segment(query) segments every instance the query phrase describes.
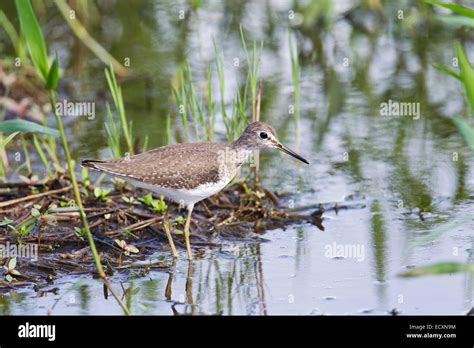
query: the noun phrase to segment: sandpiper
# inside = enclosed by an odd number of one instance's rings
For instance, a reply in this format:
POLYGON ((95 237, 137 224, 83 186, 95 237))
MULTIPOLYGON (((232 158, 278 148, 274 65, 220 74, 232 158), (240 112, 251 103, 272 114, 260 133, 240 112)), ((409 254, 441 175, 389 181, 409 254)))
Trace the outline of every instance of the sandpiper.
MULTIPOLYGON (((184 232, 188 258, 192 260, 192 255, 189 238, 189 231, 192 212, 196 203, 217 193, 227 186, 237 173, 242 164, 246 161, 253 150, 276 148, 309 165, 307 160, 280 143, 272 126, 262 122, 253 122, 247 126, 243 133, 237 140, 229 144, 205 143, 189 143, 164 146, 136 155, 119 159, 105 160, 85 160, 81 162, 83 166, 107 173, 126 180, 136 187, 143 188, 164 196, 186 207, 188 211, 184 232)), ((172 239, 168 236, 171 244, 172 239)))

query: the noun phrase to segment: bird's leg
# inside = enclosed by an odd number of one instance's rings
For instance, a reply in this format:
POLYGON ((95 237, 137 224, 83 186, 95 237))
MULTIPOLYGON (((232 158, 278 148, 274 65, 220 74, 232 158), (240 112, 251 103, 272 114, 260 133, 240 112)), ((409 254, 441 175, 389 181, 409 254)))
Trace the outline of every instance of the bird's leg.
POLYGON ((173 258, 177 258, 178 256, 171 234, 168 221, 166 218, 166 221, 163 221, 163 227, 167 236, 169 244, 172 250, 173 258))
POLYGON ((188 213, 187 218, 185 224, 185 228, 184 232, 186 245, 188 258, 190 260, 194 259, 193 258, 190 245, 190 239, 189 241, 190 236, 190 232, 189 231, 190 227, 191 217, 194 206, 194 204, 192 204, 188 206, 188 213))
POLYGON ((176 270, 176 263, 177 259, 175 258, 173 258, 172 265, 172 269, 169 273, 169 277, 166 285, 165 292, 165 298, 169 301, 171 300, 172 294, 172 286, 174 273, 176 270))

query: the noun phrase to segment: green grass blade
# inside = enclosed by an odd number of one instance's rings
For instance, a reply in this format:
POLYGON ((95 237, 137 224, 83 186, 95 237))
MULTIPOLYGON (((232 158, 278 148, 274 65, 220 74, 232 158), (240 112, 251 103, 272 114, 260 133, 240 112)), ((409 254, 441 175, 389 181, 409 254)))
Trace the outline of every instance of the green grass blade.
POLYGON ((16 0, 15 2, 19 17, 21 28, 25 36, 29 53, 34 65, 38 71, 43 81, 47 81, 48 73, 48 66, 46 46, 42 32, 32 8, 29 0, 16 0))
POLYGON ((11 22, 7 17, 4 12, 0 10, 0 26, 4 29, 11 41, 15 49, 17 55, 22 61, 24 58, 24 49, 23 44, 20 37, 15 29, 15 28, 11 22))
POLYGON ((474 70, 468 60, 462 47, 459 44, 456 48, 456 53, 459 60, 460 71, 460 75, 463 82, 465 88, 466 96, 470 105, 472 111, 474 114, 474 70))
POLYGON ((20 133, 21 132, 15 132, 11 134, 4 139, 3 138, 0 142, 0 150, 3 150, 5 147, 16 135, 20 133))
POLYGON ((454 123, 457 127, 459 131, 471 149, 474 150, 474 128, 470 126, 466 120, 460 116, 456 116, 453 120, 454 123))
POLYGON ((460 5, 450 3, 446 3, 438 1, 432 0, 423 0, 427 3, 441 7, 448 9, 456 13, 472 18, 474 18, 474 10, 460 5))
POLYGON ((459 26, 459 25, 463 26, 474 27, 474 18, 467 17, 463 16, 451 15, 449 16, 436 16, 436 18, 444 22, 449 25, 454 25, 459 26))
POLYGON ((59 137, 59 130, 55 129, 38 124, 33 122, 20 119, 15 119, 13 120, 0 121, 0 132, 25 132, 40 133, 48 135, 55 137, 59 137))
POLYGON ((30 157, 26 141, 24 135, 22 135, 21 139, 23 152, 25 157, 25 162, 28 173, 30 176, 32 173, 32 171, 30 157))
POLYGON ((51 176, 51 171, 49 163, 43 150, 36 136, 37 135, 33 135, 33 142, 39 156, 46 170, 47 170, 48 176, 51 176))
POLYGON ((46 84, 46 89, 50 90, 54 90, 57 88, 59 77, 59 72, 58 59, 57 54, 50 68, 47 79, 46 84))
POLYGON ((455 78, 461 80, 461 77, 459 73, 444 65, 435 63, 435 64, 432 65, 437 69, 455 78))
POLYGON ((220 97, 220 102, 222 117, 224 121, 225 122, 226 122, 227 116, 226 112, 224 96, 225 90, 225 82, 223 62, 224 58, 222 53, 220 54, 219 54, 215 41, 214 36, 213 39, 213 43, 215 59, 216 70, 219 83, 220 97))
POLYGON ((110 64, 108 68, 105 69, 105 73, 107 82, 114 101, 115 107, 118 113, 122 129, 127 146, 128 152, 133 155, 133 141, 132 132, 129 125, 125 111, 123 99, 121 91, 121 87, 118 85, 112 64, 110 64))
POLYGON ((399 276, 404 277, 413 277, 427 275, 441 275, 462 272, 474 272, 474 264, 470 263, 466 264, 454 262, 440 262, 435 264, 417 267, 401 273, 400 272, 399 276))

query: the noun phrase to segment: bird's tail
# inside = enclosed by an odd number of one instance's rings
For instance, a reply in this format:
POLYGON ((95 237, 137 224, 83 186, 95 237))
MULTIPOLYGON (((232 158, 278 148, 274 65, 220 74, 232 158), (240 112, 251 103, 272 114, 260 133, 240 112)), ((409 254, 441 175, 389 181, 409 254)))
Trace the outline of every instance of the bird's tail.
POLYGON ((102 170, 101 166, 99 165, 104 163, 104 161, 98 160, 84 160, 81 162, 81 166, 91 168, 97 170, 102 170))

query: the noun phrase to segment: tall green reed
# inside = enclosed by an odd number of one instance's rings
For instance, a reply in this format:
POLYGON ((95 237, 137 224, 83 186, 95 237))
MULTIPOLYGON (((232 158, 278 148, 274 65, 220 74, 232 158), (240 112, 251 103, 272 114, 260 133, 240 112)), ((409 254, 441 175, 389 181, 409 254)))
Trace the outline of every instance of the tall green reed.
POLYGON ((247 83, 249 84, 251 93, 252 117, 252 121, 258 121, 257 116, 257 97, 259 76, 260 62, 260 58, 263 47, 263 41, 260 42, 260 46, 258 49, 256 40, 253 41, 252 50, 250 54, 249 52, 242 25, 240 25, 240 33, 242 44, 246 58, 248 67, 247 78, 247 83))
POLYGON ((298 54, 298 50, 297 45, 293 43, 292 34, 289 30, 288 33, 288 42, 290 53, 291 65, 293 88, 294 97, 293 104, 293 111, 296 133, 298 141, 299 139, 299 127, 300 111, 299 92, 300 71, 298 54))
MULTIPOLYGON (((127 148, 128 154, 133 155, 134 154, 133 141, 131 127, 131 122, 128 122, 125 110, 124 105, 121 87, 118 85, 112 64, 110 64, 108 68, 105 69, 105 74, 109 89, 112 95, 115 107, 119 117, 120 124, 127 148)), ((109 145, 113 144, 113 148, 114 154, 118 157, 122 156, 116 154, 121 154, 120 147, 120 135, 117 128, 114 128, 113 117, 108 106, 107 109, 109 120, 113 120, 108 129, 106 126, 107 134, 113 136, 113 139, 109 139, 109 145)))
POLYGON ((195 84, 193 80, 193 74, 189 63, 186 60, 178 70, 178 86, 173 88, 173 92, 181 119, 187 141, 191 141, 190 125, 187 118, 190 119, 196 141, 212 141, 214 132, 215 118, 215 104, 212 99, 212 71, 209 67, 206 71, 206 77, 207 81, 205 91, 199 95, 195 84))

